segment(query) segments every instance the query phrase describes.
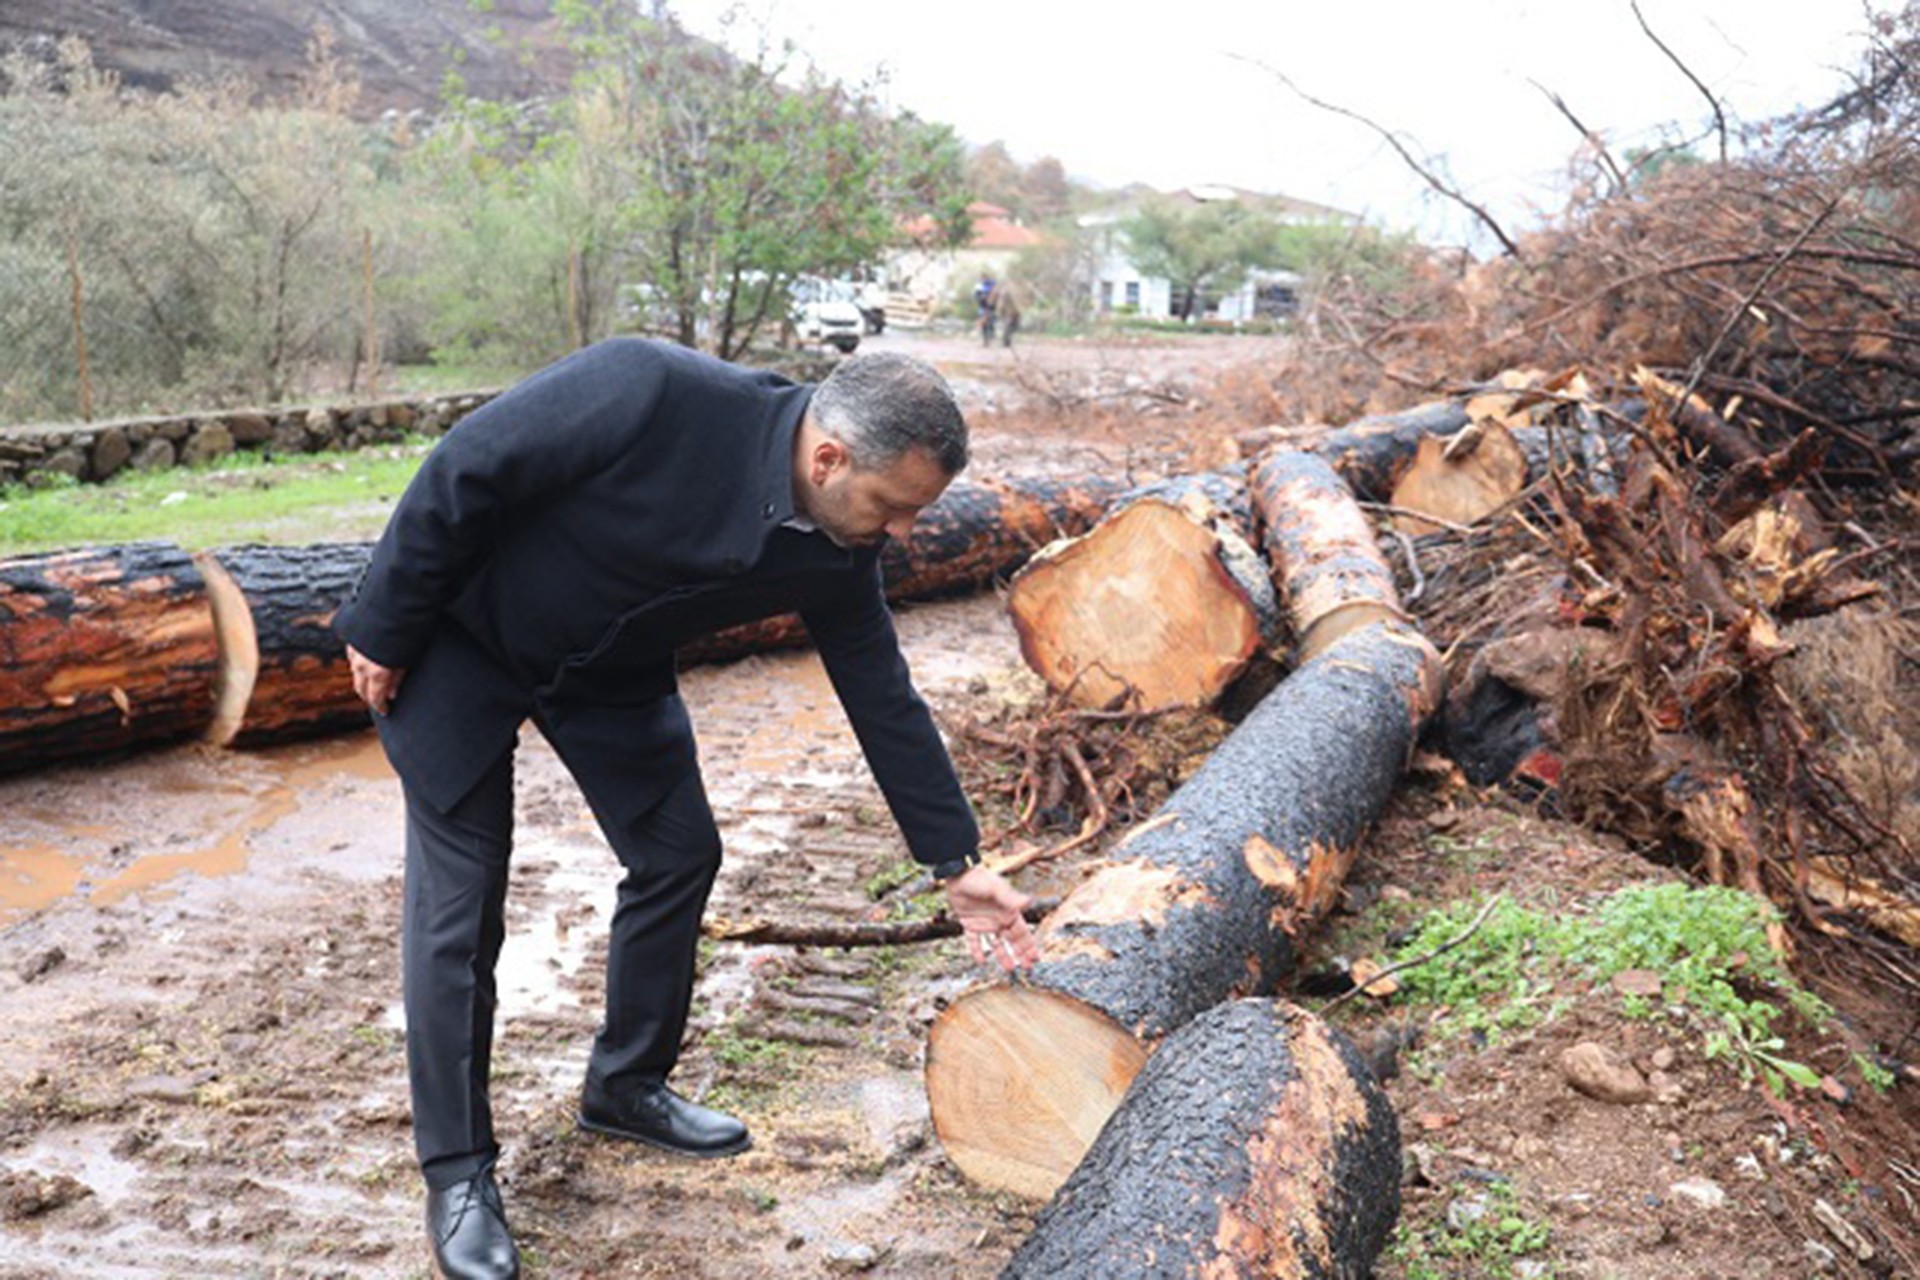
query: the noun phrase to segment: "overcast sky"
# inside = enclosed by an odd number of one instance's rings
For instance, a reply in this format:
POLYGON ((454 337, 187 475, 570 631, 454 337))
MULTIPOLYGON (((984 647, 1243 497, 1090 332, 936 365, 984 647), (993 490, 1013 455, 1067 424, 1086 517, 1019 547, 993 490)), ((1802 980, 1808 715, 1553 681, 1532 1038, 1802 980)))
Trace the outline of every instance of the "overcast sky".
MULTIPOLYGON (((1469 221, 1451 205, 1426 194, 1418 177, 1367 128, 1303 104, 1258 64, 1281 70, 1308 93, 1352 109, 1406 136, 1416 154, 1441 155, 1461 187, 1514 227, 1565 194, 1567 159, 1579 137, 1529 79, 1555 91, 1617 151, 1661 142, 1670 121, 1695 132, 1708 113, 1703 96, 1642 33, 1626 0, 1164 0, 1160 3, 987 0, 935 5, 896 0, 672 0, 671 8, 693 31, 749 50, 763 28, 791 39, 827 73, 854 82, 884 70, 890 104, 954 126, 972 144, 1002 139, 1019 162, 1055 155, 1075 177, 1114 187, 1138 180, 1163 189, 1222 182, 1322 202, 1436 239, 1460 241, 1469 221)), ((1832 96, 1862 45, 1868 10, 1885 13, 1897 0, 1639 0, 1655 33, 1711 88, 1735 119, 1753 121, 1832 96)))

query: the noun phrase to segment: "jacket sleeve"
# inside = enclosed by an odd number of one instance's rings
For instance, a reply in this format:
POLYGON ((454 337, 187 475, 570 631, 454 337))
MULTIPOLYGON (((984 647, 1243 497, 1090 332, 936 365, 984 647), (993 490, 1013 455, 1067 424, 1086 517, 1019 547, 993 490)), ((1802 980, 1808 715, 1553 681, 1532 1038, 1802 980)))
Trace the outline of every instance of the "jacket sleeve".
POLYGON ((929 710, 913 685, 883 596, 877 557, 867 569, 854 571, 847 589, 805 608, 801 613, 872 771, 917 863, 930 866, 975 853, 979 842, 978 825, 929 710))
POLYGON ((526 380, 461 420, 431 451, 397 505, 353 598, 335 615, 335 633, 378 663, 407 668, 420 656, 446 607, 458 595, 500 528, 516 512, 609 465, 636 436, 635 424, 645 422, 665 383, 656 359, 639 358, 640 344, 614 343, 587 349, 526 380))

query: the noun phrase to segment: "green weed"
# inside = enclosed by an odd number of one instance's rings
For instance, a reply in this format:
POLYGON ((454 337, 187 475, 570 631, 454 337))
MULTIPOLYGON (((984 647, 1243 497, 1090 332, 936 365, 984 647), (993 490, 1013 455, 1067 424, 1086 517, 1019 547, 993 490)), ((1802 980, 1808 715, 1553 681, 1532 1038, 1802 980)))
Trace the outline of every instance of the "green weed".
MULTIPOLYGON (((1622 1015, 1640 1020, 1666 1016, 1691 1020, 1701 1036, 1705 1057, 1728 1059, 1747 1080, 1756 1076, 1778 1096, 1787 1081, 1805 1089, 1819 1086, 1819 1073, 1789 1057, 1775 1021, 1790 1010, 1816 1030, 1831 1025, 1833 1010, 1798 984, 1769 947, 1767 930, 1779 920, 1773 907, 1739 890, 1667 883, 1628 887, 1609 895, 1584 914, 1540 911, 1501 900, 1464 944, 1398 975, 1407 999, 1445 1007, 1449 1015, 1435 1026, 1436 1033, 1479 1031, 1491 1037, 1556 1016, 1565 1000, 1552 998, 1556 988, 1580 979, 1602 985, 1624 970, 1648 969, 1661 975, 1661 996, 1622 995, 1622 1015)), ((1461 935, 1479 912, 1478 903, 1449 904, 1428 914, 1393 958, 1403 960, 1427 954, 1461 935)))
MULTIPOLYGON (((1456 1228, 1443 1220, 1421 1228, 1402 1221, 1388 1246, 1388 1256, 1403 1266, 1406 1280, 1452 1280, 1455 1276, 1509 1280, 1516 1275, 1515 1263, 1545 1250, 1551 1237, 1549 1223, 1525 1217, 1509 1184, 1496 1182, 1483 1197, 1484 1213, 1456 1228)), ((1520 1273, 1541 1280, 1550 1280, 1557 1272, 1537 1262, 1520 1273)))

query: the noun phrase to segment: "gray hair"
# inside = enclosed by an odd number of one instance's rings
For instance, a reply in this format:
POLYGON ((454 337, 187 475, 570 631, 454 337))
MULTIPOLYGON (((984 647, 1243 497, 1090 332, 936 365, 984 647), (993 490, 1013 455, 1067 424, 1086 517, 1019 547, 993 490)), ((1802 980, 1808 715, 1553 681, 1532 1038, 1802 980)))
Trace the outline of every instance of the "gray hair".
POLYGON ((968 430, 949 386, 937 371, 924 361, 894 351, 851 356, 839 362, 812 395, 811 408, 817 428, 847 446, 856 470, 881 470, 912 449, 925 450, 949 476, 956 475, 968 464, 968 430))

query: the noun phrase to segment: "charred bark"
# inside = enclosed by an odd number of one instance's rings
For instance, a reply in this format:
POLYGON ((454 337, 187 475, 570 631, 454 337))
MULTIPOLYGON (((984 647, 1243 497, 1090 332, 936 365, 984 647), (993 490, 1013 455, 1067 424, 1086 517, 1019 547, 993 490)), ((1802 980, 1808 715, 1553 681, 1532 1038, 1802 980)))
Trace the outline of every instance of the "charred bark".
POLYGON ((1154 817, 1140 826, 1062 904, 1041 929, 1042 958, 1020 985, 983 987, 958 999, 932 1027, 926 1078, 935 1128, 954 1163, 978 1183, 1040 1198, 1051 1193, 1080 1160, 1155 1042, 1200 1013, 1232 997, 1270 993, 1295 964, 1295 939, 1333 903, 1361 832, 1383 807, 1437 698, 1433 650, 1410 626, 1378 624, 1336 641, 1272 692, 1154 817))
POLYGON ((202 576, 186 553, 164 543, 141 543, 116 547, 62 552, 0 562, 0 773, 30 768, 60 760, 192 736, 203 731, 211 719, 217 654, 213 621, 202 576))
POLYGON ((1399 1131, 1390 1103, 1352 1045, 1323 1021, 1292 1006, 1269 1000, 1241 1000, 1207 1011, 1167 1038, 1072 1176, 1040 1213, 1033 1232, 1002 1273, 1002 1280, 1207 1276, 1297 1280, 1358 1280, 1369 1275, 1399 1212, 1399 1131))
POLYGON ((343 645, 329 629, 334 612, 351 592, 370 556, 371 544, 324 544, 306 547, 238 546, 195 557, 206 577, 221 640, 221 666, 216 715, 207 737, 216 744, 246 747, 365 727, 366 709, 353 692, 343 645))

